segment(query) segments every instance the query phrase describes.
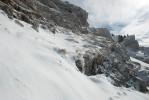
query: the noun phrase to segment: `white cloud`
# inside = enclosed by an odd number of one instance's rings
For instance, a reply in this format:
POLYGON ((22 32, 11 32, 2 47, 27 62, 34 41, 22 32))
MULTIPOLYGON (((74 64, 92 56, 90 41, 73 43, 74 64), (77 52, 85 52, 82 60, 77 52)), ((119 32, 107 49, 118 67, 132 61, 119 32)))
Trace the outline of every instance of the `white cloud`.
POLYGON ((130 22, 130 20, 134 18, 139 10, 140 9, 146 6, 149 6, 149 0, 66 0, 68 1, 75 4, 80 6, 87 10, 89 14, 89 18, 88 20, 91 26, 97 26, 97 28, 99 24, 107 24, 122 23, 126 23, 130 22))

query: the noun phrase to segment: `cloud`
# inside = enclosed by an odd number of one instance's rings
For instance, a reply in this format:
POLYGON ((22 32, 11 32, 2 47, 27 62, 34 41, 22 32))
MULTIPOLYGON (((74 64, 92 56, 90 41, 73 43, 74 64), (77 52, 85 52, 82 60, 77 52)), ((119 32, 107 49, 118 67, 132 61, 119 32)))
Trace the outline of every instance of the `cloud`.
POLYGON ((103 24, 109 24, 109 25, 117 23, 128 23, 135 17, 139 10, 146 6, 149 6, 149 0, 66 0, 68 1, 79 6, 80 6, 85 9, 89 13, 89 17, 88 20, 91 26, 98 27, 103 24))
POLYGON ((119 33, 123 34, 136 35, 137 40, 139 40, 140 45, 145 46, 149 46, 149 27, 148 29, 149 23, 149 8, 145 8, 143 9, 138 12, 140 14, 137 14, 138 16, 132 20, 131 21, 126 27, 123 27, 119 33))

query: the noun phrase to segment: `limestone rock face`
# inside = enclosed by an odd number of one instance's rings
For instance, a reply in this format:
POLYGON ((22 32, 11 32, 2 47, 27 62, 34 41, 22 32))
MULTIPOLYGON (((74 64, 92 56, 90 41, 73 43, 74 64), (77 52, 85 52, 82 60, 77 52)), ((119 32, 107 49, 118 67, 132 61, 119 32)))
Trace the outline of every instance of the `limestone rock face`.
POLYGON ((136 85, 135 86, 142 92, 148 91, 147 90, 146 86, 149 86, 149 70, 142 70, 138 72, 136 78, 135 83, 136 85))
POLYGON ((82 8, 74 6, 75 5, 70 4, 67 2, 63 2, 59 0, 37 0, 39 1, 47 6, 52 8, 56 10, 57 10, 57 14, 56 12, 52 12, 51 17, 50 19, 54 20, 54 21, 56 24, 66 28, 68 28, 72 30, 79 30, 77 29, 81 30, 83 26, 84 27, 88 27, 88 25, 87 20, 88 16, 87 12, 82 9, 82 8))
POLYGON ((80 31, 82 31, 82 28, 87 27, 88 27, 88 21, 87 23, 88 14, 86 11, 81 8, 68 3, 69 2, 63 2, 59 0, 0 0, 0 8, 4 10, 8 15, 8 16, 12 18, 16 18, 24 21, 33 25, 34 28, 37 28, 39 24, 45 25, 46 26, 50 29, 51 27, 57 25, 66 28, 70 29, 75 32, 80 31))
POLYGON ((149 56, 149 47, 144 47, 144 54, 149 56))
POLYGON ((101 36, 106 38, 112 41, 113 41, 112 35, 111 34, 107 28, 90 28, 90 32, 98 36, 101 36))
POLYGON ((135 40, 135 36, 133 35, 131 36, 129 36, 124 39, 122 43, 125 47, 132 50, 136 50, 136 52, 139 48, 139 44, 137 40, 135 40))
POLYGON ((143 61, 149 64, 149 47, 144 47, 144 51, 143 49, 144 55, 146 57, 143 57, 143 61))
POLYGON ((128 54, 127 53, 126 49, 121 45, 113 42, 113 43, 99 50, 95 50, 91 49, 85 52, 86 53, 82 55, 82 59, 77 59, 77 61, 76 65, 80 71, 89 76, 100 74, 104 74, 108 77, 109 77, 113 80, 113 84, 117 86, 133 87, 140 91, 144 92, 148 91, 147 88, 147 86, 149 86, 148 82, 149 78, 148 76, 149 74, 147 71, 144 71, 142 75, 141 70, 141 65, 137 63, 131 61, 128 54))

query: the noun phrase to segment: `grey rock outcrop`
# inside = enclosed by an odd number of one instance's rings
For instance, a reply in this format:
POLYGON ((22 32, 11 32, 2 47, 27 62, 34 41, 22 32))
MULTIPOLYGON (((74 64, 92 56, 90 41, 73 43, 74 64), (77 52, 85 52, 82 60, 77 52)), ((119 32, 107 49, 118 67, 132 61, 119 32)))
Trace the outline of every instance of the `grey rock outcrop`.
MULTIPOLYGON (((81 8, 68 3, 69 2, 63 2, 59 0, 37 0, 39 1, 48 7, 51 8, 57 12, 51 12, 51 15, 50 16, 46 16, 48 17, 47 19, 53 20, 55 23, 56 24, 63 27, 73 30, 80 30, 81 32, 83 26, 84 27, 88 27, 88 25, 87 21, 88 15, 86 11, 81 8)), ((47 14, 46 11, 45 13, 47 14)))
POLYGON ((142 51, 144 54, 145 55, 141 57, 141 60, 149 64, 149 47, 144 47, 142 51))
POLYGON ((114 36, 114 41, 115 41, 125 46, 128 52, 129 56, 133 57, 144 62, 149 64, 149 47, 140 47, 138 41, 136 40, 134 35, 128 36, 130 35, 125 36, 124 34, 124 36, 120 35, 116 36, 114 36))
POLYGON ((108 77, 109 77, 113 80, 113 84, 116 86, 134 87, 135 88, 140 91, 144 92, 148 91, 147 88, 148 85, 149 87, 149 84, 147 84, 149 79, 149 73, 144 72, 145 74, 140 74, 141 72, 140 67, 141 69, 141 65, 137 63, 131 61, 128 54, 127 53, 126 49, 122 46, 120 44, 116 43, 113 42, 111 45, 101 48, 103 49, 97 50, 91 49, 85 52, 85 54, 83 54, 81 59, 77 59, 76 61, 76 65, 80 71, 89 76, 100 74, 104 74, 108 77), (144 75, 147 77, 145 79, 144 75), (144 79, 142 78, 143 76, 144 78, 144 79))
POLYGON ((149 47, 144 47, 144 54, 148 56, 149 56, 149 47))
POLYGON ((95 35, 104 37, 108 39, 109 40, 113 41, 112 35, 111 34, 107 28, 90 28, 89 31, 90 29, 90 33, 95 34, 95 35))
POLYGON ((68 3, 69 2, 65 2, 58 0, 0 0, 0 8, 6 12, 10 18, 16 18, 24 21, 28 23, 33 25, 33 28, 37 29, 40 23, 41 24, 47 26, 49 29, 54 26, 57 25, 71 30, 75 32, 80 31, 82 31, 82 28, 87 27, 88 27, 87 19, 88 17, 88 13, 84 10, 81 8, 68 3))
POLYGON ((137 40, 135 39, 135 35, 131 35, 133 36, 128 36, 123 40, 122 44, 127 48, 131 50, 137 51, 138 49, 139 51, 139 44, 137 40))
POLYGON ((146 87, 149 86, 149 70, 141 70, 137 72, 136 77, 132 80, 134 80, 135 87, 136 89, 142 91, 140 92, 144 92, 148 91, 146 87))

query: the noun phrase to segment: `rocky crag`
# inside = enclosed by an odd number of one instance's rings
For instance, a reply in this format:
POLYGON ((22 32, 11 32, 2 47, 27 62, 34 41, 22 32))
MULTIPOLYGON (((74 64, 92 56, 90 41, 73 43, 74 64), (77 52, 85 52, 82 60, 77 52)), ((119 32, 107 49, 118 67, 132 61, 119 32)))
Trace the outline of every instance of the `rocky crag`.
POLYGON ((144 62, 149 64, 149 48, 147 47, 141 47, 135 37, 135 35, 128 36, 130 35, 126 36, 118 35, 119 36, 114 36, 116 42, 120 43, 121 45, 125 46, 126 50, 127 48, 128 53, 130 56, 140 60, 144 62))
MULTIPOLYGON (((141 70, 141 65, 137 63, 131 61, 126 49, 123 45, 119 43, 114 41, 110 33, 107 29, 103 28, 95 29, 97 28, 89 28, 87 21, 88 13, 82 9, 81 8, 68 3, 69 2, 63 2, 59 0, 0 0, 0 8, 6 12, 9 18, 13 19, 13 18, 21 20, 26 22, 32 25, 34 29, 38 30, 39 26, 45 29, 48 29, 54 33, 56 33, 56 26, 59 26, 70 30, 77 34, 78 33, 86 33, 86 36, 83 35, 85 39, 84 40, 89 44, 83 46, 88 49, 86 49, 82 51, 77 52, 75 58, 74 56, 76 65, 81 72, 89 76, 100 74, 104 74, 108 77, 110 77, 113 81, 112 83, 117 86, 133 87, 138 90, 144 92, 148 92, 147 88, 149 85, 149 70, 141 70)), ((127 45, 127 40, 123 43, 127 45)), ((19 21, 16 22, 19 23, 19 21)))
POLYGON ((33 28, 38 29, 39 24, 43 25, 44 28, 53 29, 53 27, 57 25, 62 27, 70 29, 75 32, 77 31, 81 31, 87 27, 88 27, 87 19, 88 15, 84 10, 79 7, 77 7, 67 2, 63 2, 59 0, 0 0, 0 8, 5 11, 8 15, 9 18, 16 18, 24 21, 33 25, 33 28))
POLYGON ((107 43, 104 41, 100 41, 100 43, 97 42, 97 40, 90 40, 89 42, 94 44, 95 42, 99 43, 97 44, 103 47, 100 49, 90 48, 89 50, 85 51, 85 53, 78 57, 77 61, 76 59, 76 64, 80 71, 89 76, 100 74, 104 74, 108 77, 110 77, 113 81, 112 83, 116 86, 134 87, 136 89, 143 92, 147 92, 148 91, 147 88, 149 82, 148 73, 149 75, 149 71, 146 67, 146 70, 142 70, 141 65, 138 63, 134 62, 130 60, 130 56, 128 55, 127 51, 124 46, 123 46, 118 43, 117 43, 110 41, 107 43), (144 78, 141 77, 143 76, 144 78), (105 44, 109 44, 107 45, 105 44))

